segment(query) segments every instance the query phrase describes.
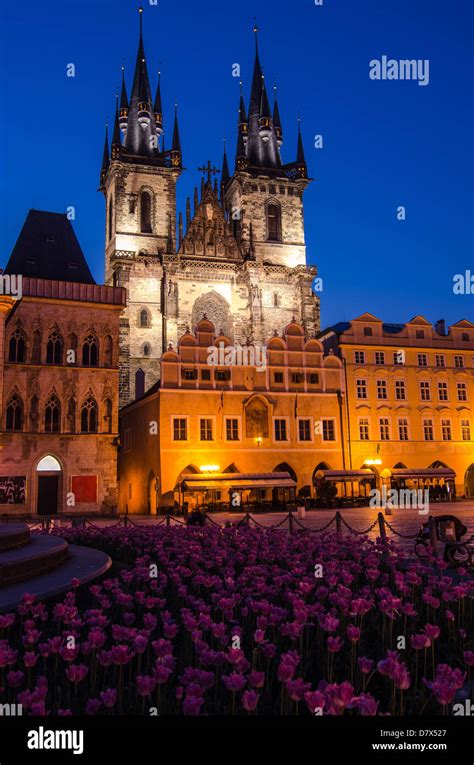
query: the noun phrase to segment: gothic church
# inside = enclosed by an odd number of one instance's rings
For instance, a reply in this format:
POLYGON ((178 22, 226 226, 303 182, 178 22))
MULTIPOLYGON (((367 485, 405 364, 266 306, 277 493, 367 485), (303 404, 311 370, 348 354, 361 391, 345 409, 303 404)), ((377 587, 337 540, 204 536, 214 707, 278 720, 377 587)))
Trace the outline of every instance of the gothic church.
POLYGON ((150 388, 159 380, 160 358, 169 347, 177 347, 178 339, 205 316, 234 343, 265 343, 272 335, 281 334, 293 318, 302 324, 308 337, 319 331, 319 300, 310 289, 317 269, 307 266, 302 197, 309 181, 301 133, 297 134, 296 161, 285 164, 282 159, 283 132, 277 100, 271 109, 256 42, 255 62, 248 109, 241 93, 234 170, 231 176, 225 149, 222 163, 220 183, 212 180, 213 167, 202 168, 204 175, 199 193, 196 188, 193 203, 187 199, 185 218, 176 212, 176 185, 184 167, 176 106, 171 148, 165 149, 160 81, 153 101, 143 41, 142 12, 140 8, 140 32, 136 65, 129 97, 123 74, 121 96, 117 100, 111 147, 106 133, 100 184, 106 203, 106 233, 105 264, 106 284, 128 289, 128 302, 120 323, 120 404, 125 405, 150 388))

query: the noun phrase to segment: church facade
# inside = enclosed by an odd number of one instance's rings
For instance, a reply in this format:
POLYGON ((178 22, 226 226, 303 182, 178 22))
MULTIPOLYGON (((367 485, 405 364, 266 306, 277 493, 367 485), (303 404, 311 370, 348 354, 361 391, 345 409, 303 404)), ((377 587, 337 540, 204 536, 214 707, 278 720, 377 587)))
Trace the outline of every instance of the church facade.
POLYGON ((276 332, 281 334, 294 317, 309 337, 319 331, 319 300, 310 289, 317 269, 307 266, 302 198, 309 180, 301 133, 297 133, 296 160, 285 164, 282 159, 283 132, 277 100, 271 110, 257 46, 248 111, 242 94, 240 100, 234 169, 231 175, 225 150, 219 182, 211 177, 216 173, 208 162, 200 188, 187 201, 185 215, 177 215, 176 187, 184 166, 176 108, 171 149, 165 149, 160 81, 153 100, 146 62, 140 12, 140 37, 133 81, 129 97, 124 76, 117 105, 111 146, 106 134, 100 186, 106 201, 106 228, 105 271, 107 284, 127 288, 128 303, 120 322, 120 404, 125 405, 159 381, 161 356, 188 330, 192 331, 205 316, 235 344, 262 343, 276 332), (142 379, 137 389, 137 373, 142 379))

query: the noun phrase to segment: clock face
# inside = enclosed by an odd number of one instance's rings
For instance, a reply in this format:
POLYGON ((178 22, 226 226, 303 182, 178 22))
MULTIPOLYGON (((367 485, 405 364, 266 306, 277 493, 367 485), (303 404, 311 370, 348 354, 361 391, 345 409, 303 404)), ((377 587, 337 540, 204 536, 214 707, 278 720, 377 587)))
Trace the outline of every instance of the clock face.
POLYGON ((214 219, 213 218, 214 212, 213 208, 211 204, 207 204, 206 207, 206 217, 210 220, 214 219))

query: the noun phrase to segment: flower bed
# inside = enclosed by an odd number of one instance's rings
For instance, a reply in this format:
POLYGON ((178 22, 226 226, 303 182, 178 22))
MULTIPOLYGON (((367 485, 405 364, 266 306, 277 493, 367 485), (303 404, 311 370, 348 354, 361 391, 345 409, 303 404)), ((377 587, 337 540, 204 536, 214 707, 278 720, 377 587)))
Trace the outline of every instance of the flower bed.
POLYGON ((87 588, 73 581, 71 591, 56 605, 37 603, 27 595, 16 613, 0 616, 0 703, 22 704, 24 714, 153 714, 350 715, 450 713, 453 703, 469 690, 474 659, 474 582, 461 570, 455 580, 445 574, 443 563, 411 562, 392 545, 386 547, 362 537, 242 529, 142 527, 60 531, 69 542, 98 547, 129 566, 119 574, 87 588))

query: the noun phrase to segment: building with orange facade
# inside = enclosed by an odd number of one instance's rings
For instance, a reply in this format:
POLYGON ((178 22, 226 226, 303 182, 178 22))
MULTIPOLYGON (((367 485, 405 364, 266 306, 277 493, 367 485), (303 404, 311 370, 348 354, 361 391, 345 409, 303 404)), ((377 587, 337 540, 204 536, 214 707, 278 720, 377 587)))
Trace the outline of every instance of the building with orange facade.
POLYGON ((344 445, 349 466, 357 470, 368 463, 383 478, 418 481, 425 485, 436 482, 435 469, 455 486, 457 496, 474 496, 474 458, 472 409, 474 400, 474 324, 464 319, 447 328, 442 320, 434 325, 419 315, 405 324, 388 324, 367 313, 350 322, 338 324, 317 335, 326 352, 333 352, 343 361, 347 392, 346 405, 346 441, 344 445))
MULTIPOLYGON (((181 337, 176 350, 169 349, 162 357, 161 383, 140 399, 121 410, 121 447, 119 463, 119 508, 130 513, 151 512, 185 502, 189 505, 231 501, 234 491, 239 495, 235 501, 279 502, 294 498, 298 493, 312 494, 315 473, 324 465, 344 465, 342 445, 344 406, 342 361, 332 353, 325 355, 321 343, 315 338, 305 339, 302 325, 292 321, 281 336, 275 335, 266 343, 266 365, 214 364, 211 349, 233 349, 229 337, 217 336, 214 325, 204 317, 197 325, 195 333, 188 332, 181 337)), ((222 352, 218 362, 227 360, 222 352)))

